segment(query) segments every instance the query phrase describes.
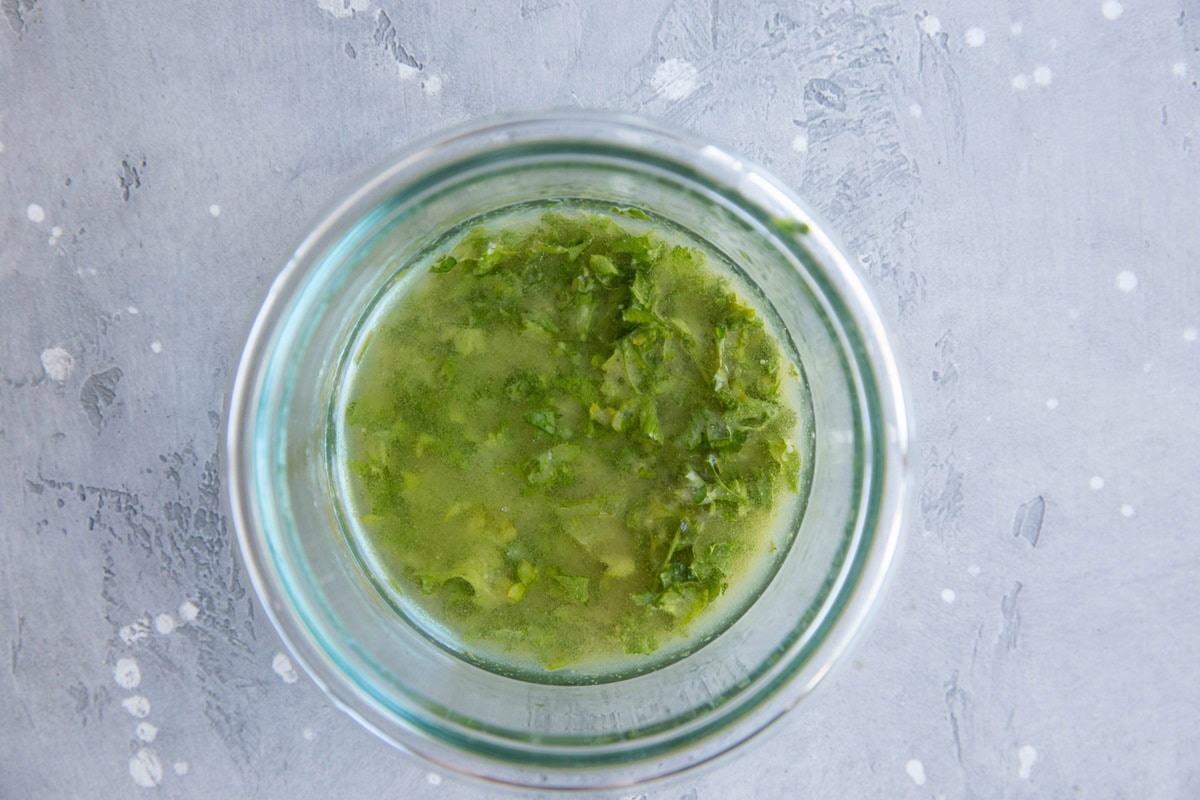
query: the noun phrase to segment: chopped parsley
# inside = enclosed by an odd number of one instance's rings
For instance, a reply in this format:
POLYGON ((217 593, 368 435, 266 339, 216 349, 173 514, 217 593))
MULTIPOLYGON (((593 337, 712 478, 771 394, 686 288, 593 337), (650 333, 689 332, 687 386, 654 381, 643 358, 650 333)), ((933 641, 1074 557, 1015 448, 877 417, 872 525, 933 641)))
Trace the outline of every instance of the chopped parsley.
POLYGON ((794 501, 800 469, 796 414, 784 384, 798 378, 758 313, 712 267, 704 253, 656 232, 640 209, 612 209, 610 214, 580 210, 546 213, 525 222, 476 227, 430 261, 426 273, 373 327, 357 361, 345 417, 352 506, 367 546, 397 593, 457 635, 463 646, 555 669, 622 655, 642 657, 693 631, 693 623, 774 547, 771 528, 777 507, 794 501))

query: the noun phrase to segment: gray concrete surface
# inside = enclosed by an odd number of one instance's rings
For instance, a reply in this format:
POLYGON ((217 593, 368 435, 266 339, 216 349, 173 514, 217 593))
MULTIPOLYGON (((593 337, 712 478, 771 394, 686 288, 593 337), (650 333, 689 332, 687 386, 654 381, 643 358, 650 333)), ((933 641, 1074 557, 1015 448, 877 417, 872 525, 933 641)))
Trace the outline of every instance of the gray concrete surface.
POLYGON ((1198 510, 1200 366, 1200 7, 1193 1, 807 3, 760 0, 593 2, 582 0, 259 0, 235 3, 2 0, 0 31, 0 656, 0 797, 476 798, 495 795, 394 752, 333 708, 306 676, 291 673, 234 552, 218 466, 223 407, 246 330, 273 276, 318 209, 351 176, 415 137, 482 113, 569 104, 634 111, 677 123, 762 162, 799 190, 845 234, 893 321, 909 371, 921 442, 920 489, 904 560, 882 611, 849 666, 766 738, 702 774, 644 792, 651 798, 931 797, 1182 798, 1200 796, 1200 514, 1198 510))

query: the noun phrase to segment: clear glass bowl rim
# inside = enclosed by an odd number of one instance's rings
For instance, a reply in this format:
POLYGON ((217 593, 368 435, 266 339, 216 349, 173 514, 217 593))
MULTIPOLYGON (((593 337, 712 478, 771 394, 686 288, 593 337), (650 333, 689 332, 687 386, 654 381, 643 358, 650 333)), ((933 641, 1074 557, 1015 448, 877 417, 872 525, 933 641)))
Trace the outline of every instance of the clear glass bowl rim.
POLYGON ((711 144, 633 115, 581 110, 558 110, 531 115, 506 115, 473 121, 414 142, 350 184, 352 188, 323 212, 274 281, 253 324, 236 373, 227 416, 226 475, 231 514, 246 568, 266 614, 296 660, 337 705, 388 743, 469 777, 543 789, 561 788, 551 773, 593 770, 588 789, 619 788, 664 777, 709 761, 754 737, 807 696, 845 655, 868 621, 893 571, 902 543, 903 520, 911 492, 912 423, 903 379, 885 324, 870 293, 831 233, 796 195, 764 169, 711 144), (683 752, 689 742, 652 747, 631 757, 610 753, 590 763, 587 752, 571 752, 576 765, 567 770, 542 763, 512 764, 506 754, 485 746, 468 751, 433 740, 426 731, 389 713, 317 650, 291 606, 273 563, 255 498, 252 462, 254 420, 264 393, 264 356, 272 351, 273 335, 285 318, 290 299, 302 290, 316 265, 367 214, 414 181, 446 169, 465 154, 538 142, 607 144, 677 163, 682 171, 705 178, 744 208, 754 208, 781 226, 802 222, 808 230, 793 254, 820 273, 823 287, 836 298, 838 319, 856 334, 856 361, 863 373, 867 416, 871 425, 871 471, 863 527, 865 538, 846 585, 837 595, 826 633, 801 663, 794 663, 755 695, 756 702, 727 729, 704 732, 708 741, 700 754, 683 752))

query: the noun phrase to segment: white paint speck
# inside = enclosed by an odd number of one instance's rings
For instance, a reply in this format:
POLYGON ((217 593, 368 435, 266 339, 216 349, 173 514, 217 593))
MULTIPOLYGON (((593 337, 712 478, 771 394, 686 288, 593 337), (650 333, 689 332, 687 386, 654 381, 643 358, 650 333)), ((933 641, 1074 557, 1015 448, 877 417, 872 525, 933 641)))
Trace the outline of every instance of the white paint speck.
POLYGON ((119 635, 122 640, 127 646, 131 646, 146 638, 150 632, 149 620, 144 617, 134 623, 122 627, 119 631, 119 635))
POLYGON ((1011 83, 1013 90, 1018 91, 1023 91, 1029 87, 1029 77, 1023 74, 1018 74, 1012 78, 1011 83))
POLYGON ((142 787, 149 788, 156 786, 163 780, 163 766, 157 755, 152 749, 142 748, 134 756, 129 759, 129 773, 136 784, 142 787))
POLYGON ((1054 410, 1058 408, 1059 404, 1058 398, 1051 397, 1046 400, 1045 404, 1046 408, 1050 410, 1054 410))
POLYGON ((1191 343, 1197 341, 1198 335, 1198 330, 1194 327, 1187 327, 1182 332, 1182 339, 1186 342, 1191 343))
POLYGON ((1105 484, 1103 477, 1097 475, 1091 477, 1088 482, 1089 488, 1093 491, 1098 491, 1102 490, 1105 484))
POLYGON ((357 13, 361 13, 370 9, 370 0, 317 0, 317 5, 319 9, 336 18, 347 18, 357 13))
POLYGON ((943 601, 948 604, 954 603, 956 599, 956 593, 951 589, 945 588, 941 590, 940 596, 943 601))
POLYGON ((274 657, 272 663, 272 667, 276 674, 286 683, 295 683, 298 679, 298 675, 294 668, 290 659, 286 654, 279 652, 274 657))
POLYGON ((39 204, 33 203, 27 206, 26 212, 28 219, 32 222, 40 224, 40 223, 44 222, 46 216, 43 208, 39 204))
POLYGON ((918 119, 922 117, 923 113, 923 107, 916 103, 912 103, 908 108, 908 113, 914 118, 918 119))
POLYGON ((427 96, 433 96, 441 92, 443 84, 442 79, 436 75, 429 75, 422 83, 422 89, 427 96))
POLYGON ((794 135, 791 141, 792 150, 798 153, 805 153, 808 151, 809 141, 807 133, 802 130, 794 135))
POLYGON ((1023 32, 1023 23, 1020 21, 1014 21, 1010 24, 1009 29, 1010 35, 1015 36, 1021 36, 1023 32))
POLYGON ((970 576, 975 577, 979 576, 981 573, 981 568, 976 564, 972 564, 967 567, 967 572, 970 576))
POLYGON ((135 316, 139 314, 140 312, 136 306, 131 305, 126 308, 127 313, 135 316))
POLYGON ((122 688, 129 690, 134 689, 140 684, 141 678, 140 668, 135 659, 129 658, 122 658, 117 661, 113 673, 115 682, 122 688))
POLYGON ((1101 12, 1104 18, 1111 20, 1117 20, 1123 13, 1124 9, 1122 4, 1116 0, 1105 0, 1101 6, 1101 12))
POLYGON ((1038 757, 1036 749, 1030 745, 1023 745, 1018 752, 1019 766, 1018 773, 1018 777, 1023 780, 1030 780, 1032 768, 1038 757))
POLYGON ((926 782, 926 777, 924 768, 921 761, 915 758, 909 760, 906 764, 905 768, 907 773, 917 786, 923 786, 926 782))
POLYGON ((216 204, 211 204, 208 209, 211 216, 215 218, 219 217, 221 213, 221 209, 220 205, 216 204))
POLYGON ((431 772, 426 774, 426 779, 430 786, 440 786, 443 780, 441 776, 436 773, 431 772))
POLYGON ((1040 65, 1034 68, 1032 75, 1034 83, 1040 86, 1048 86, 1052 82, 1053 74, 1050 68, 1044 65, 1040 65))
POLYGON ((303 740, 310 742, 315 741, 316 737, 316 734, 313 728, 309 727, 305 727, 302 732, 303 740))
POLYGON ((966 43, 970 47, 977 48, 983 46, 986 40, 986 33, 982 28, 976 27, 972 27, 966 31, 964 38, 966 43))
POLYGON ((1182 78, 1187 76, 1188 71, 1187 64, 1182 60, 1174 63, 1171 70, 1173 76, 1182 78))
POLYGON ((179 615, 185 624, 193 622, 197 619, 199 612, 198 606, 190 600, 181 604, 178 610, 179 615))
POLYGON ((1126 518, 1130 518, 1134 516, 1135 511, 1133 506, 1129 504, 1122 504, 1119 509, 1121 516, 1126 518))
POLYGON ((1123 292, 1129 293, 1134 291, 1138 285, 1138 277, 1131 271, 1126 270, 1118 273, 1115 283, 1117 288, 1123 292))
POLYGON ((162 353, 163 348, 161 342, 157 340, 151 342, 150 349, 156 354, 162 353))
POLYGON ((150 714, 150 703, 146 697, 139 695, 135 695, 125 698, 122 702, 122 706, 128 713, 137 718, 144 719, 150 714))
POLYGON ((60 226, 53 226, 50 231, 50 235, 48 239, 48 244, 52 246, 56 245, 64 232, 60 226))
POLYGON ((396 66, 399 76, 402 81, 407 81, 415 79, 421 72, 419 68, 400 62, 396 62, 396 66))
POLYGON ((688 62, 681 59, 673 58, 666 60, 657 67, 652 78, 652 84, 654 91, 669 100, 675 101, 684 99, 695 91, 698 76, 698 72, 694 66, 688 62))
POLYGON ((181 760, 173 763, 173 770, 177 776, 183 776, 189 773, 190 767, 189 762, 181 760))
POLYGON ((166 635, 173 633, 176 627, 176 622, 173 616, 166 613, 157 615, 154 621, 155 628, 159 634, 166 635))
POLYGON ((942 30, 939 18, 933 15, 927 15, 920 21, 919 26, 922 31, 931 37, 936 36, 942 30))
POLYGON ((135 733, 138 739, 147 743, 153 742, 157 735, 158 729, 156 726, 148 722, 141 722, 136 726, 135 733))
POLYGON ((56 382, 65 382, 70 376, 74 367, 74 359, 65 349, 58 347, 44 349, 40 357, 46 375, 56 382))

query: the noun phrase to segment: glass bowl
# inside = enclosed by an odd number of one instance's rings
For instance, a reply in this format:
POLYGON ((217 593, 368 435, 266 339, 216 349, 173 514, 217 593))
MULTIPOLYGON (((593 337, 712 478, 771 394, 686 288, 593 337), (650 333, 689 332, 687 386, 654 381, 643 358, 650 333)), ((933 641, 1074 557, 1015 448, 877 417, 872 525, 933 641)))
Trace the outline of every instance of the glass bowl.
POLYGON ((369 174, 323 216, 283 268, 254 323, 235 380, 229 414, 227 464, 232 515, 247 568, 266 611, 294 656, 337 704, 385 740, 442 766, 476 778, 544 789, 611 789, 670 775, 718 756, 755 735, 804 698, 841 659, 876 604, 899 547, 909 482, 909 420, 897 364, 878 313, 861 280, 828 231, 787 188, 759 168, 716 147, 629 116, 582 112, 554 112, 534 117, 496 119, 446 133, 411 146, 369 174), (807 507, 770 583, 730 626, 705 646, 641 674, 580 684, 524 679, 472 664, 406 622, 373 585, 354 550, 333 468, 337 403, 349 345, 371 306, 433 242, 471 219, 511 206, 559 199, 639 208, 691 232, 740 266, 800 359, 811 398, 812 435, 807 507))

